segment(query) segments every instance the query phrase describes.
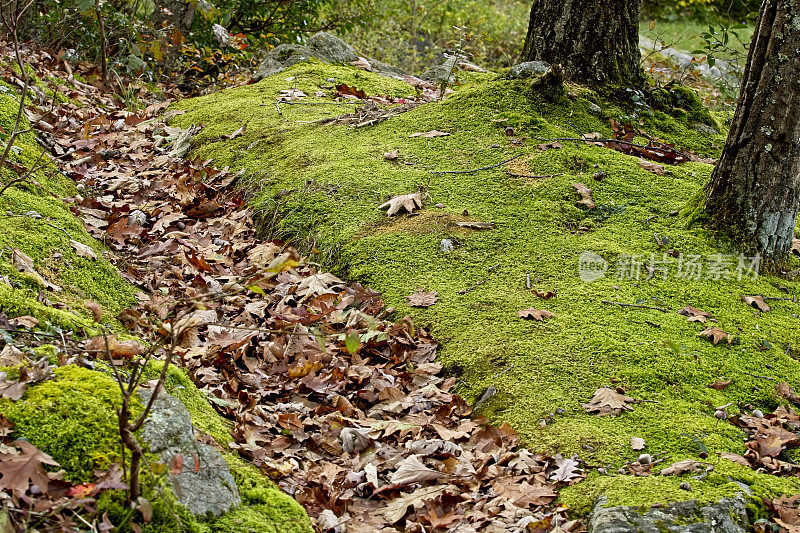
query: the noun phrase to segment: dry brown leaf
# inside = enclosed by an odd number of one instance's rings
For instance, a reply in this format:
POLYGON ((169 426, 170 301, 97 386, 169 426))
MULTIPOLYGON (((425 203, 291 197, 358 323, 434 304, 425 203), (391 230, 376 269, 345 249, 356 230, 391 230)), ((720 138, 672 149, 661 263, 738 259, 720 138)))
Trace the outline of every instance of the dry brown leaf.
POLYGON ((539 321, 543 321, 547 319, 552 318, 556 316, 555 314, 549 311, 545 310, 538 310, 534 308, 530 308, 517 311, 517 316, 521 318, 530 319, 534 319, 539 321))
POLYGON ((730 334, 718 328, 707 328, 701 332, 697 333, 697 336, 702 336, 707 338, 711 341, 716 345, 722 340, 726 340, 730 344, 731 341, 730 334))
POLYGON ((713 382, 707 385, 710 388, 720 391, 724 390, 725 388, 731 384, 733 380, 729 379, 725 381, 720 380, 716 380, 713 382))
POLYGON ((666 172, 664 167, 651 161, 639 158, 639 165, 644 169, 654 173, 659 176, 664 176, 666 172))
POLYGON ((632 437, 630 440, 630 445, 633 450, 638 451, 643 450, 646 446, 645 440, 643 438, 637 437, 632 437))
POLYGON ((743 302, 763 312, 767 312, 770 311, 770 307, 766 304, 762 296, 756 296, 740 295, 743 302))
POLYGON ((409 137, 413 138, 417 137, 428 138, 440 137, 445 136, 449 136, 449 133, 436 130, 425 132, 420 132, 412 133, 409 137))
POLYGON ((728 452, 721 452, 719 456, 723 459, 727 459, 743 466, 750 467, 751 465, 747 459, 740 455, 728 452))
POLYGON ((422 307, 426 308, 431 306, 439 300, 437 299, 438 291, 425 291, 419 288, 416 292, 406 297, 409 299, 409 305, 413 307, 422 307))
POLYGON ((582 405, 587 411, 601 415, 617 416, 625 410, 633 410, 633 408, 627 404, 634 402, 634 398, 622 394, 613 389, 606 387, 602 387, 597 389, 589 403, 582 405))
POLYGON ((784 382, 779 382, 775 387, 776 392, 781 396, 791 402, 800 405, 800 397, 794 392, 792 388, 788 383, 784 382))
POLYGON ((661 475, 680 475, 687 472, 702 472, 706 469, 705 464, 695 460, 688 459, 680 461, 674 463, 660 472, 661 475))
POLYGON ((443 475, 442 473, 431 469, 424 465, 420 459, 420 455, 412 455, 399 463, 396 470, 389 476, 389 481, 393 486, 397 487, 434 480, 439 478, 443 475))
POLYGON ((583 207, 589 210, 594 209, 596 206, 591 196, 592 190, 585 185, 579 182, 576 182, 571 185, 575 188, 576 192, 580 199, 576 203, 579 207, 583 207))
POLYGON ((86 245, 74 240, 70 240, 70 244, 73 248, 76 254, 80 257, 91 259, 98 259, 93 249, 86 245))
POLYGON ((406 213, 413 213, 416 209, 420 209, 423 207, 424 197, 423 191, 414 193, 396 196, 378 207, 380 209, 388 209, 387 214, 388 216, 392 216, 404 210, 406 213))
POLYGON ((39 320, 31 316, 20 316, 10 319, 9 322, 10 325, 17 328, 21 327, 28 328, 28 329, 33 328, 39 324, 39 320))
POLYGON ((390 151, 383 154, 384 159, 391 161, 398 159, 399 155, 399 150, 395 149, 395 150, 390 151))
POLYGON ((693 321, 692 318, 699 317, 703 319, 702 322, 705 322, 705 318, 712 318, 713 315, 700 309, 692 307, 688 305, 676 312, 679 314, 690 317, 689 321, 693 321))
POLYGON ((387 506, 381 511, 388 524, 393 524, 401 520, 407 512, 409 507, 416 509, 424 507, 426 501, 431 501, 436 499, 446 492, 457 494, 461 491, 454 485, 433 485, 435 486, 421 488, 410 494, 404 495, 388 502, 387 506))
POLYGON ((792 248, 791 250, 794 255, 796 255, 800 256, 800 239, 797 238, 793 238, 792 244, 792 248))

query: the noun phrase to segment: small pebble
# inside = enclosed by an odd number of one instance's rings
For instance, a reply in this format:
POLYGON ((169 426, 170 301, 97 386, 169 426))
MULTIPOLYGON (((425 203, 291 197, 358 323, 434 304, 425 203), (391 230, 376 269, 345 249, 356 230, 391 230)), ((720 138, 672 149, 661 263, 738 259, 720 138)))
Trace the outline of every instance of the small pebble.
POLYGON ((184 222, 180 222, 180 221, 175 224, 176 228, 180 231, 184 230, 186 228, 186 224, 184 222))
POLYGON ((127 226, 130 227, 137 225, 142 226, 146 223, 147 219, 147 215, 140 210, 134 210, 130 215, 128 219, 127 226))
POLYGON ((692 489, 691 485, 687 482, 682 482, 679 486, 680 488, 684 490, 691 491, 692 489))
POLYGON ((638 457, 637 461, 642 465, 646 465, 652 463, 652 457, 650 454, 644 453, 638 457))
POLYGON ((494 144, 490 147, 497 149, 495 148, 500 148, 500 145, 498 144, 494 144))
POLYGON ((557 408, 555 411, 556 414, 559 415, 563 415, 566 411, 565 409, 561 408, 557 408))
POLYGON ((670 212, 669 212, 668 216, 673 217, 677 216, 679 213, 679 211, 678 210, 674 210, 670 212))
POLYGON ((510 126, 509 126, 505 128, 505 134, 508 136, 514 136, 514 128, 510 126))
POLYGON ((440 251, 443 253, 447 253, 452 252, 454 248, 453 241, 445 238, 441 240, 440 247, 440 251))
POLYGON ((720 420, 725 420, 727 419, 727 415, 726 411, 722 410, 717 410, 714 415, 714 417, 720 420))
POLYGON ((604 180, 607 176, 606 172, 603 171, 595 173, 592 177, 595 180, 599 182, 604 180))
POLYGON ((764 416, 763 412, 760 410, 756 409, 752 411, 752 416, 756 418, 763 418, 764 416))
POLYGON ((38 212, 34 211, 29 211, 25 213, 24 212, 24 216, 35 219, 40 219, 43 217, 38 212))
POLYGON ((445 205, 441 203, 438 203, 433 206, 440 209, 445 208, 445 205))

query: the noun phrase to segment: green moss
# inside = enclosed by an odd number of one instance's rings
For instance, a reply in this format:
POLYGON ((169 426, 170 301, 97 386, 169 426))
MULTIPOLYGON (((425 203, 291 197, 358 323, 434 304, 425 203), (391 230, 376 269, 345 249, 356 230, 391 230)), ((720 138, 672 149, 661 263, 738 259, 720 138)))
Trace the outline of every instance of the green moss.
MULTIPOLYGON (((86 299, 97 301, 107 310, 109 319, 134 302, 134 289, 122 279, 118 272, 103 256, 104 248, 87 233, 81 221, 74 217, 63 199, 77 195, 74 184, 57 170, 54 165, 48 165, 34 174, 31 180, 9 187, 0 198, 0 275, 5 276, 11 285, 0 282, 0 305, 5 313, 11 316, 26 314, 72 329, 91 327, 91 315, 83 304, 86 299), (17 270, 12 264, 10 251, 15 248, 32 258, 40 278, 17 270), (90 259, 78 256, 70 244, 70 239, 92 247, 98 259, 90 259), (46 290, 47 298, 54 304, 61 304, 59 309, 39 303, 39 293, 44 289, 43 278, 63 290, 46 290)), ((28 169, 47 161, 49 156, 41 154, 41 149, 35 141, 33 133, 29 132, 18 138, 11 154, 11 161, 28 169)), ((0 128, 7 132, 13 131, 18 103, 17 97, 10 93, 0 93, 0 128)), ((0 186, 19 176, 12 168, 2 168, 0 172, 0 186)), ((27 129, 29 125, 24 117, 20 128, 27 129)))
MULTIPOLYGON (((591 463, 614 463, 633 452, 625 449, 631 437, 645 437, 649 451, 684 456, 694 443, 684 433, 702 439, 711 453, 742 450, 740 432, 713 419, 713 406, 738 401, 766 407, 776 405, 769 383, 744 373, 751 372, 798 384, 800 371, 795 347, 800 340, 789 303, 776 302, 771 313, 759 314, 740 301, 739 294, 775 294, 775 280, 796 293, 800 284, 765 276, 755 279, 683 279, 676 277, 677 259, 668 257, 671 277, 616 279, 615 264, 627 255, 638 255, 645 263, 672 248, 687 256, 731 252, 683 216, 668 216, 694 199, 710 175, 711 165, 687 163, 669 168, 670 174, 659 176, 642 169, 637 159, 602 147, 565 142, 562 149, 538 150, 539 138, 575 136, 577 130, 611 135, 607 119, 628 116, 632 110, 579 86, 568 87, 577 97, 549 99, 531 92, 526 82, 486 78, 465 82, 454 95, 368 128, 312 124, 342 111, 321 106, 284 106, 280 115, 269 105, 294 75, 305 94, 315 94, 318 80, 341 75, 343 67, 299 66, 255 84, 179 103, 187 112, 177 123, 207 125, 194 154, 247 172, 264 232, 321 252, 317 259, 340 274, 382 290, 387 302, 444 340, 439 360, 462 374, 460 393, 472 401, 490 384, 500 391, 483 410, 495 422, 510 421, 528 445, 542 452, 578 453, 591 463), (602 304, 603 300, 680 308, 688 304, 716 314, 718 326, 740 338, 740 345, 714 345, 696 335, 704 327, 672 313, 602 304), (649 401, 616 418, 590 415, 581 407, 599 386, 613 384, 625 387, 631 396, 649 401), (425 184, 430 197, 420 216, 388 218, 375 208, 389 196, 414 191, 425 184), (578 278, 577 261, 583 251, 599 252, 611 265, 610 275, 589 285, 578 278), (432 175, 429 170, 464 170, 493 164, 520 153, 525 156, 508 165, 515 173, 557 176, 532 180, 509 177, 502 168, 471 174, 432 175), (439 302, 427 309, 409 308, 406 297, 420 286, 439 292, 439 302), (571 184, 578 180, 592 188, 597 209, 587 212, 575 206, 571 184), (450 223, 466 209, 471 219, 496 222, 493 231, 458 230, 450 223), (519 320, 514 312, 531 306, 555 312, 555 318, 542 323, 519 320), (528 273, 536 288, 556 291, 559 297, 543 302, 524 289, 528 273), (236 130, 249 117, 247 133, 232 140, 218 141, 220 135, 236 130), (502 128, 507 122, 515 126, 515 136, 528 139, 521 145, 512 144, 502 128), (724 392, 706 386, 723 375, 735 380, 724 392), (408 137, 433 128, 452 135, 431 139, 408 137), (447 255, 438 251, 442 237, 453 239, 456 249, 447 255), (399 148, 402 163, 387 162, 381 154, 399 148), (653 233, 670 238, 669 247, 659 250, 653 233), (600 105, 604 119, 589 112, 589 101, 600 105), (685 347, 675 354, 664 346, 665 340, 685 347), (591 178, 600 169, 608 175, 600 184, 591 178), (482 280, 487 281, 465 294, 458 291, 482 280), (314 78, 297 75, 313 69, 314 78), (573 231, 583 225, 592 231, 573 231)), ((708 157, 719 155, 725 137, 695 131, 697 121, 710 122, 695 100, 684 94, 681 108, 668 107, 640 117, 642 131, 708 157)), ((671 481, 635 480, 620 484, 619 502, 680 497, 671 481)), ((593 477, 574 488, 592 495, 606 488, 604 479, 593 477)), ((713 479, 701 486, 709 495, 727 493, 729 482, 713 479)), ((359 73, 372 84, 382 81, 369 73, 359 73)))
POLYGON ((14 423, 16 432, 53 457, 67 472, 67 478, 77 483, 91 481, 94 469, 107 469, 112 463, 120 460, 121 446, 117 429, 116 408, 122 403, 118 385, 109 375, 73 366, 66 366, 55 369, 56 380, 47 380, 29 388, 20 401, 0 400, 0 405, 4 415, 14 423))

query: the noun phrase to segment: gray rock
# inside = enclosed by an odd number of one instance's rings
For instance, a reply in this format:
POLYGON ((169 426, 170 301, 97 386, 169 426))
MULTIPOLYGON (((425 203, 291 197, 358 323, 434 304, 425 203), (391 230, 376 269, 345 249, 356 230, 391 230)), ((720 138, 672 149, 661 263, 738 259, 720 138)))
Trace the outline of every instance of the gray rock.
POLYGON ((602 110, 600 106, 592 102, 589 102, 589 111, 597 115, 601 115, 602 114, 602 110))
POLYGON ((443 253, 448 253, 453 251, 454 249, 454 245, 452 240, 450 239, 445 238, 441 240, 440 247, 440 251, 443 253))
POLYGON ((515 65, 509 70, 508 77, 512 79, 518 79, 530 77, 537 75, 544 74, 548 70, 550 65, 548 63, 540 61, 528 61, 530 62, 525 62, 515 65))
POLYGON ((348 64, 358 59, 356 52, 351 46, 340 39, 326 32, 319 32, 308 39, 307 47, 319 58, 332 63, 348 64))
POLYGON ((681 502, 658 508, 652 508, 644 512, 638 507, 605 507, 605 498, 600 498, 590 514, 588 532, 594 533, 746 533, 749 525, 746 510, 746 503, 743 497, 739 496, 728 499, 724 499, 715 504, 701 505, 694 501, 681 502))
POLYGON ((310 57, 315 57, 319 59, 315 53, 309 48, 305 46, 296 44, 281 44, 270 51, 260 65, 254 79, 259 80, 278 73, 298 63, 309 61, 310 57))
POLYGON ((719 133, 714 127, 703 123, 698 123, 694 125, 694 130, 704 134, 715 135, 719 133))
POLYGON ((445 63, 430 68, 424 72, 419 77, 423 80, 434 83, 441 83, 447 80, 448 83, 454 83, 454 78, 451 73, 455 70, 454 67, 455 58, 450 58, 445 63))
MULTIPOLYGON (((226 463, 220 453, 210 446, 195 440, 190 414, 180 400, 162 391, 154 403, 151 411, 143 427, 144 440, 150 452, 158 454, 163 462, 169 465, 176 454, 181 453, 183 460, 183 469, 177 474, 169 474, 169 481, 178 500, 195 516, 204 516, 208 513, 218 516, 239 505, 241 501, 235 482, 226 463)), ((141 389, 140 395, 145 403, 153 391, 141 389)))

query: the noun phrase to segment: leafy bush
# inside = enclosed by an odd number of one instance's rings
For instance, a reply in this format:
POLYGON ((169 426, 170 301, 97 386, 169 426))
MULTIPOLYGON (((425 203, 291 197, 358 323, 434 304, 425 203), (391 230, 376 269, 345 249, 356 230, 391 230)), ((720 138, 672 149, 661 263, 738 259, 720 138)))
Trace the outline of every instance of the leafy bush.
POLYGON ((760 5, 760 0, 644 0, 642 6, 643 15, 649 18, 658 18, 673 20, 688 16, 697 19, 704 20, 724 18, 743 20, 750 14, 758 12, 760 5))

